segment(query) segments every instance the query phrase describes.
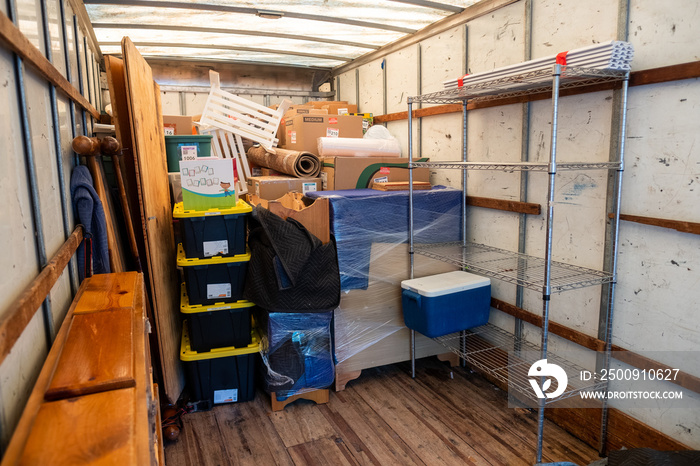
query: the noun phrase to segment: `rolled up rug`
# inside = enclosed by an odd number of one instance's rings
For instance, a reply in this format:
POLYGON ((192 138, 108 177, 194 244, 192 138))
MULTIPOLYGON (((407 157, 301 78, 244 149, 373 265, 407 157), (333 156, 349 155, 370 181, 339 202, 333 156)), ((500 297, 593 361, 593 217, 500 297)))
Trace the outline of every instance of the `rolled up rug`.
POLYGON ((257 165, 275 170, 278 172, 297 177, 318 177, 322 168, 319 158, 313 153, 301 151, 296 151, 278 148, 273 148, 274 152, 267 150, 261 146, 251 147, 247 152, 247 156, 249 161, 257 165))

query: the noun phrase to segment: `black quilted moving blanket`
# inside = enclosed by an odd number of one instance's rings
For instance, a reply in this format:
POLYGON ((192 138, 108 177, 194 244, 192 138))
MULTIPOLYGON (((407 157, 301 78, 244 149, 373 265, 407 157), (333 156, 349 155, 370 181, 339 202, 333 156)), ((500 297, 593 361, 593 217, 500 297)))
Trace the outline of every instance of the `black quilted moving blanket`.
POLYGON ((248 240, 251 256, 247 271, 244 293, 246 299, 272 312, 308 312, 334 310, 338 305, 340 298, 340 282, 335 243, 332 241, 325 245, 296 220, 290 218, 285 220, 258 205, 253 210, 249 224, 249 235, 248 240))

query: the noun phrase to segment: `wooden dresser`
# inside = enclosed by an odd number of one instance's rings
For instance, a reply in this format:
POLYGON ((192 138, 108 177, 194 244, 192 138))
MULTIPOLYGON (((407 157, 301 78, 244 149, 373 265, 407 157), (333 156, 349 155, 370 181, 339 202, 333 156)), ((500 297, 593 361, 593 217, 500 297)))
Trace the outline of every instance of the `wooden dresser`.
POLYGON ((1 465, 164 465, 163 458, 157 385, 153 384, 148 342, 143 275, 135 272, 96 275, 84 280, 57 335, 9 445, 1 465))

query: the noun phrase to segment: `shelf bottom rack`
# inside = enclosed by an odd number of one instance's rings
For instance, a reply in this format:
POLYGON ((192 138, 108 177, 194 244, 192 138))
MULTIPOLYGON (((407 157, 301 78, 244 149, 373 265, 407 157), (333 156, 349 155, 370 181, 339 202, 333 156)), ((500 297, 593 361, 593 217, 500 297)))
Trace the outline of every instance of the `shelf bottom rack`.
MULTIPOLYGON (((529 401, 540 402, 529 380, 537 378, 528 375, 531 366, 540 359, 540 347, 521 339, 519 341, 513 334, 491 324, 434 338, 438 342, 465 360, 467 364, 488 374, 507 385, 509 392, 517 398, 529 401)), ((552 404, 579 395, 582 391, 591 392, 605 389, 605 383, 594 380, 583 380, 582 376, 587 369, 555 355, 550 351, 546 362, 556 364, 564 370, 568 378, 567 388, 560 396, 546 400, 545 404, 552 404)), ((550 393, 557 389, 554 380, 550 389, 545 391, 550 393)))

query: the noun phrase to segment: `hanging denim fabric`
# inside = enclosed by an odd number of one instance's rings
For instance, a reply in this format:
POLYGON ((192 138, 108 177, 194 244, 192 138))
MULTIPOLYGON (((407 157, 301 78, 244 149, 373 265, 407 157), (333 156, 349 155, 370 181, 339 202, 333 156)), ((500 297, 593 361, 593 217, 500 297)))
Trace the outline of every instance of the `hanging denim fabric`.
POLYGON ((84 226, 84 242, 85 248, 78 248, 77 255, 79 277, 81 281, 90 274, 86 272, 92 267, 92 274, 110 273, 109 256, 105 216, 102 204, 93 186, 93 179, 87 167, 81 165, 74 168, 71 178, 71 197, 76 220, 84 226), (91 249, 86 256, 86 247, 91 249), (90 262, 90 256, 92 256, 92 265, 90 262))

